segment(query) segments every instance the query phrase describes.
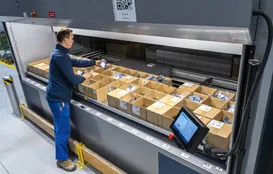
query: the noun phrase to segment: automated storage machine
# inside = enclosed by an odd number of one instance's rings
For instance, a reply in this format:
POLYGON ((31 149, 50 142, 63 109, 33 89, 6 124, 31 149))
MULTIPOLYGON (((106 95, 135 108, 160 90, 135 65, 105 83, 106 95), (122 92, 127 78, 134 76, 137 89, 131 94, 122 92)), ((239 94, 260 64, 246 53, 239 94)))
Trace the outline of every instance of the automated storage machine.
MULTIPOLYGON (((258 120, 263 120, 266 113, 258 114, 257 110, 264 108, 268 103, 261 105, 257 104, 271 95, 270 89, 263 83, 261 87, 264 93, 259 93, 252 102, 255 107, 244 111, 253 86, 258 90, 254 83, 259 61, 254 59, 255 47, 252 41, 254 37, 252 33, 256 19, 252 17, 252 8, 255 4, 249 3, 247 8, 237 3, 238 9, 245 9, 241 15, 224 11, 217 20, 214 15, 200 15, 201 20, 194 15, 180 19, 168 17, 155 20, 148 16, 144 18, 140 13, 148 10, 137 5, 137 22, 113 22, 114 13, 106 13, 107 18, 99 20, 63 19, 30 18, 12 17, 0 17, 7 34, 21 82, 28 107, 52 123, 52 118, 48 105, 45 99, 45 92, 48 79, 48 62, 50 54, 56 43, 56 33, 63 27, 68 27, 72 29, 75 36, 75 43, 70 52, 72 57, 79 59, 106 59, 109 65, 107 69, 100 67, 92 67, 88 69, 74 69, 74 73, 81 74, 85 71, 90 71, 94 73, 93 78, 81 85, 75 86, 71 106, 72 137, 79 141, 128 173, 149 173, 154 174, 185 173, 189 174, 198 173, 247 173, 257 155, 259 148, 254 149, 250 154, 250 147, 245 151, 245 146, 249 147, 253 143, 251 138, 255 129, 254 122, 258 120), (192 154, 178 147, 171 138, 172 133, 169 126, 182 106, 188 107, 210 130, 207 136, 192 154), (187 25, 173 25, 177 23, 187 25)), ((268 67, 264 72, 273 73, 268 67)), ((201 14, 211 14, 201 10, 201 14)), ((160 14, 156 7, 155 13, 160 14)))

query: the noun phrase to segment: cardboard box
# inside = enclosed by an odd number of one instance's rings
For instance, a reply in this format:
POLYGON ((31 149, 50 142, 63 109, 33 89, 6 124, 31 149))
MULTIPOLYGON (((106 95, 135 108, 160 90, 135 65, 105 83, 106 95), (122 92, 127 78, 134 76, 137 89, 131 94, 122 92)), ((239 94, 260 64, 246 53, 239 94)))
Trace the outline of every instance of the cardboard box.
POLYGON ((161 102, 169 105, 173 107, 177 105, 181 105, 180 102, 181 104, 183 99, 182 98, 167 94, 167 95, 163 97, 163 98, 159 100, 161 102))
POLYGON ((234 102, 229 102, 228 106, 226 110, 227 111, 231 113, 234 113, 236 107, 236 103, 234 102))
POLYGON ((168 94, 157 91, 153 90, 155 91, 152 91, 149 95, 145 96, 146 98, 156 101, 158 101, 168 94))
POLYGON ((27 67, 28 71, 29 71, 35 74, 38 74, 37 70, 38 71, 37 65, 38 67, 41 66, 49 65, 50 60, 51 59, 47 58, 45 59, 44 59, 30 63, 29 63, 27 67))
POLYGON ((109 77, 102 75, 96 75, 94 76, 93 76, 90 78, 91 80, 100 81, 109 77))
POLYGON ((116 79, 110 78, 106 78, 99 81, 100 82, 107 85, 115 81, 118 81, 116 79))
POLYGON ((112 91, 107 94, 108 105, 114 107, 114 108, 118 108, 119 106, 119 102, 120 98, 129 93, 129 91, 124 90, 120 89, 116 89, 112 91))
POLYGON ((136 76, 138 72, 136 70, 130 69, 125 69, 122 73, 136 77, 134 76, 136 76))
POLYGON ((97 81, 90 79, 89 79, 87 80, 86 80, 82 83, 78 85, 78 91, 83 94, 89 97, 92 97, 93 96, 93 92, 91 88, 90 87, 90 86, 97 81))
POLYGON ((121 72, 121 73, 127 69, 128 68, 120 67, 122 66, 118 66, 112 69, 112 71, 114 71, 121 72))
POLYGON ((230 112, 225 111, 221 111, 221 116, 222 114, 221 121, 228 124, 233 124, 234 116, 234 114, 230 112))
POLYGON ((93 71, 95 72, 101 74, 106 71, 107 71, 107 70, 100 68, 98 68, 93 71))
POLYGON ((213 97, 209 97, 206 103, 206 104, 215 108, 217 108, 221 110, 227 109, 229 104, 229 102, 224 100, 221 100, 217 98, 213 97))
POLYGON ((139 86, 135 84, 127 83, 129 84, 126 84, 120 87, 120 89, 125 90, 131 92, 132 92, 137 89, 139 88, 139 86))
POLYGON ((226 124, 222 122, 216 120, 212 120, 207 126, 210 130, 207 135, 207 139, 209 144, 211 144, 214 148, 227 149, 229 148, 231 132, 232 132, 232 125, 230 124, 226 124))
POLYGON ((133 91, 133 93, 143 96, 147 96, 151 93, 152 93, 153 90, 145 87, 139 87, 139 88, 133 91))
POLYGON ((147 121, 148 121, 158 126, 162 127, 162 117, 163 117, 162 115, 172 108, 172 107, 168 105, 157 101, 147 108, 147 121))
POLYGON ((162 127, 169 130, 171 129, 169 128, 174 119, 174 117, 176 117, 180 110, 179 108, 173 107, 172 108, 163 114, 162 121, 162 127))
POLYGON ((121 80, 127 83, 131 83, 137 79, 137 78, 130 75, 128 75, 124 76, 124 77, 119 80, 121 80))
POLYGON ((107 70, 105 70, 102 74, 102 75, 110 77, 113 77, 114 73, 117 73, 115 71, 107 70))
POLYGON ((156 102, 153 100, 148 99, 143 97, 140 97, 140 98, 133 102, 132 105, 132 115, 133 115, 140 118, 144 120, 148 120, 147 119, 146 109, 154 103, 156 102))
POLYGON ((105 101, 107 99, 108 87, 108 86, 100 82, 96 82, 92 84, 88 87, 91 88, 92 92, 92 93, 91 97, 100 102, 105 101))
POLYGON ((110 92, 122 86, 127 84, 128 83, 118 80, 117 80, 109 84, 108 85, 108 91, 110 92))
POLYGON ((234 102, 236 97, 237 96, 233 93, 228 91, 219 90, 217 91, 216 92, 214 96, 216 98, 218 98, 218 93, 220 92, 225 94, 225 95, 228 99, 228 101, 230 101, 234 102))
POLYGON ((147 83, 151 83, 151 81, 145 79, 139 78, 137 79, 136 79, 131 83, 137 84, 139 86, 143 86, 147 84, 147 83))
POLYGON ((171 86, 166 85, 162 85, 155 89, 157 91, 163 92, 169 94, 173 94, 175 92, 176 88, 171 86))
POLYGON ((179 87, 179 88, 193 92, 194 92, 200 88, 200 85, 187 82, 185 83, 180 86, 179 87))
POLYGON ((159 83, 158 83, 154 81, 149 81, 151 82, 146 84, 143 86, 151 89, 155 89, 162 85, 164 85, 159 83))
POLYGON ((201 121, 206 125, 212 120, 210 119, 205 117, 199 116, 201 115, 196 115, 200 120, 201 121))
POLYGON ((148 77, 148 73, 143 72, 139 71, 138 71, 136 75, 135 73, 135 77, 142 78, 146 79, 148 77))
POLYGON ((193 113, 201 116, 206 117, 210 119, 212 119, 220 121, 221 119, 221 110, 211 107, 207 105, 202 104, 201 106, 194 111, 193 112, 193 113))
POLYGON ((127 94, 120 98, 118 105, 119 109, 129 114, 132 114, 132 103, 137 100, 137 99, 141 97, 141 96, 138 95, 130 92, 130 93, 127 94))
POLYGON ((199 88, 196 89, 198 90, 194 91, 208 96, 212 96, 216 93, 217 89, 212 88, 204 86, 200 86, 199 88))
POLYGON ((179 97, 183 99, 188 97, 188 96, 192 94, 192 92, 185 90, 181 89, 177 88, 179 89, 175 89, 175 91, 171 94, 178 97, 179 97))
POLYGON ((164 79, 164 81, 162 82, 157 81, 157 79, 156 78, 160 77, 158 76, 157 75, 155 79, 152 80, 165 85, 172 86, 172 79, 167 77, 163 77, 164 79))
POLYGON ((185 99, 184 100, 176 105, 176 107, 181 108, 184 106, 191 110, 192 111, 193 111, 200 107, 201 105, 201 104, 194 102, 190 101, 192 100, 185 99))
MULTIPOLYGON (((187 97, 187 99, 191 101, 190 98, 190 97, 194 95, 198 96, 202 98, 202 101, 198 104, 208 104, 208 101, 209 97, 203 94, 198 93, 194 92, 192 94, 187 97)), ((195 102, 194 100, 193 102, 195 102)), ((198 103, 197 101, 196 103, 198 103)))

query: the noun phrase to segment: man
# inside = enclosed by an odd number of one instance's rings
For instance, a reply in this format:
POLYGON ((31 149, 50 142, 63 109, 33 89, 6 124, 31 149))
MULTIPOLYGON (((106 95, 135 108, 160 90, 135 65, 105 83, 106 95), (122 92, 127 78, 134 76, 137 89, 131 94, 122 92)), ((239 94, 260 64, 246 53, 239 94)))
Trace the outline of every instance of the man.
POLYGON ((73 71, 73 67, 87 67, 95 65, 94 64, 98 65, 102 62, 98 61, 97 60, 95 64, 93 60, 79 60, 71 58, 68 54, 68 49, 71 48, 74 42, 73 38, 74 38, 72 30, 66 28, 61 30, 57 34, 57 39, 58 43, 52 53, 50 57, 49 76, 49 81, 46 92, 46 99, 48 102, 49 106, 54 118, 54 126, 55 142, 57 166, 67 171, 72 171, 76 170, 75 164, 68 159, 68 140, 70 136, 70 107, 69 103, 71 99, 72 95, 72 91, 73 85, 77 85, 83 82, 87 79, 91 77, 91 74, 85 74, 82 76, 75 75, 73 71))

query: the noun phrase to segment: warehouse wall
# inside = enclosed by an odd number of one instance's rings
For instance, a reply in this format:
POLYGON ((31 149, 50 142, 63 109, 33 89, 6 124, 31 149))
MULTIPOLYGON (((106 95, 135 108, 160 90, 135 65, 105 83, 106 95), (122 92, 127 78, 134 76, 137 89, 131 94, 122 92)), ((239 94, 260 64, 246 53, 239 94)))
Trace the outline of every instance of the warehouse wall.
MULTIPOLYGON (((211 0, 174 0, 170 1, 162 0, 151 0, 147 1, 141 0, 135 0, 136 5, 137 21, 145 23, 157 23, 176 24, 201 25, 239 27, 248 27, 250 23, 250 17, 252 6, 256 6, 259 0, 231 0, 227 1, 211 0)), ((55 11, 57 18, 87 19, 91 20, 108 21, 113 21, 114 19, 112 0, 56 0, 52 1, 46 0, 0 0, 0 4, 6 4, 0 6, 0 15, 23 16, 23 12, 27 12, 29 16, 33 8, 37 11, 38 17, 48 17, 48 11, 55 11), (16 5, 16 1, 20 4, 18 8, 16 5)))

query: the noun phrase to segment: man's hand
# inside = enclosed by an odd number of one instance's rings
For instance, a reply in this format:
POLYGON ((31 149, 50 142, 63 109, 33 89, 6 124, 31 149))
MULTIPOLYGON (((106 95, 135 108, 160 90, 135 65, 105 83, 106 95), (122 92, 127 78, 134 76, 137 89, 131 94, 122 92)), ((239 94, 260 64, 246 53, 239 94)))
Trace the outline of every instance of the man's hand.
POLYGON ((91 73, 87 73, 82 76, 86 79, 84 80, 86 80, 92 77, 93 75, 91 73))
POLYGON ((101 60, 97 60, 95 64, 97 65, 95 66, 100 66, 101 62, 101 60))

